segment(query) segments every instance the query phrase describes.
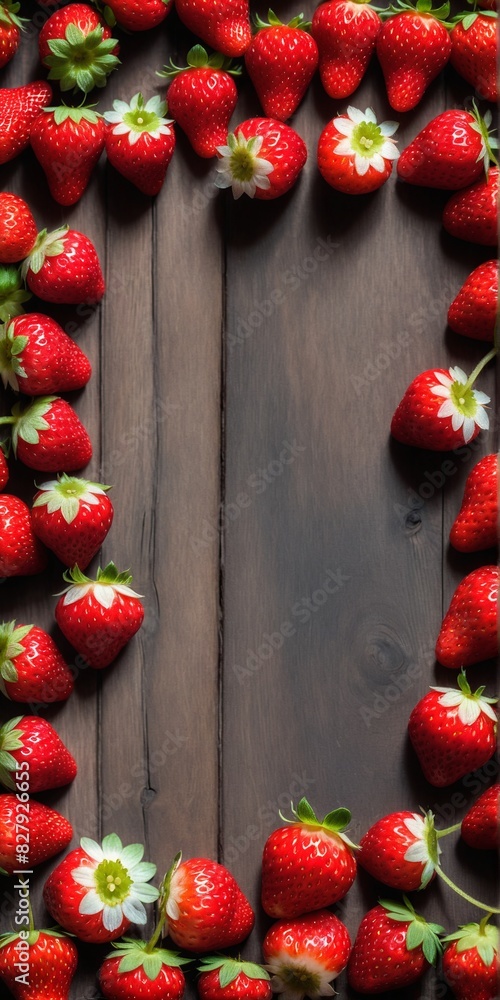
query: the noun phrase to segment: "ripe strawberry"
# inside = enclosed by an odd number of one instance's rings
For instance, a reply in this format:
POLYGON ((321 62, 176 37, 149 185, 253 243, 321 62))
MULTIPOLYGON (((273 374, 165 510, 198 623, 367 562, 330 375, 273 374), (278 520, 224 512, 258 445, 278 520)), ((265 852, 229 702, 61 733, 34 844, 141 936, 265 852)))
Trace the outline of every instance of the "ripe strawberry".
POLYGON ((461 824, 461 835, 466 844, 476 849, 485 850, 498 850, 500 846, 500 784, 497 783, 486 789, 479 797, 468 811, 461 824))
POLYGON ((61 631, 78 652, 86 658, 88 665, 96 669, 102 669, 110 664, 141 626, 144 616, 144 608, 139 595, 129 587, 132 578, 128 572, 119 573, 114 564, 110 563, 103 569, 99 568, 95 580, 86 577, 77 566, 64 573, 64 579, 69 585, 61 594, 55 610, 55 617, 61 631))
POLYGON ((218 146, 224 143, 228 134, 229 123, 237 102, 237 90, 233 77, 241 73, 241 66, 232 67, 232 61, 216 52, 209 57, 205 49, 200 45, 195 45, 187 54, 187 68, 177 67, 173 62, 157 75, 165 77, 170 80, 168 92, 169 109, 176 122, 186 134, 195 152, 200 156, 206 158, 216 156, 218 146))
POLYGON ((305 144, 299 135, 287 125, 276 120, 265 118, 251 118, 238 125, 235 133, 230 133, 227 137, 227 145, 217 147, 220 162, 217 168, 218 175, 215 181, 216 186, 220 188, 231 187, 236 200, 243 194, 265 200, 273 199, 287 192, 295 183, 307 159, 307 150, 305 144))
POLYGON ((264 938, 263 951, 265 966, 272 975, 271 985, 274 992, 284 992, 287 998, 301 1000, 306 996, 311 997, 330 995, 334 992, 331 983, 345 968, 351 947, 350 937, 344 924, 330 910, 319 910, 307 915, 287 920, 279 920, 271 926, 264 938))
POLYGON ((0 624, 0 691, 10 699, 17 702, 36 702, 49 703, 66 700, 72 692, 74 685, 73 676, 62 655, 50 635, 36 625, 16 625, 16 621, 0 624))
POLYGON ((145 105, 141 92, 132 97, 130 104, 116 99, 113 104, 114 110, 103 114, 107 125, 105 142, 106 154, 111 164, 143 193, 150 196, 156 195, 163 185, 168 167, 174 151, 176 141, 171 119, 166 119, 167 105, 159 96, 151 97, 145 105))
POLYGON ((319 52, 319 72, 324 89, 330 97, 337 99, 348 97, 354 92, 362 81, 375 48, 376 40, 382 24, 379 14, 363 0, 328 0, 316 8, 312 21, 311 33, 317 44, 319 52))
POLYGON ((391 138, 399 127, 396 122, 384 122, 378 125, 375 115, 370 107, 364 112, 349 105, 346 113, 335 118, 324 127, 319 139, 317 153, 318 167, 325 180, 335 189, 348 194, 365 194, 376 190, 384 184, 390 176, 394 160, 398 157, 395 140, 391 138))
POLYGON ((32 125, 30 136, 31 146, 46 175, 51 195, 60 204, 66 206, 72 205, 79 201, 87 187, 94 168, 100 157, 105 145, 105 125, 103 117, 90 108, 72 108, 64 106, 45 108, 32 125))
POLYGON ((73 831, 70 822, 55 810, 29 797, 27 791, 16 794, 0 794, 0 867, 9 875, 24 867, 30 869, 48 860, 66 848, 72 839, 73 831), (22 828, 23 836, 18 835, 22 828))
POLYGON ((23 304, 31 298, 31 293, 24 290, 23 284, 19 269, 13 266, 4 266, 0 264, 0 322, 7 322, 13 317, 24 313, 23 304))
POLYGON ((92 456, 92 444, 85 428, 70 404, 60 397, 50 396, 43 396, 37 398, 23 409, 21 403, 16 403, 12 410, 12 417, 0 417, 0 423, 13 424, 12 445, 15 456, 30 468, 44 472, 75 471, 84 467, 92 456))
POLYGON ((448 610, 443 620, 436 645, 436 659, 444 666, 456 669, 474 664, 497 656, 499 651, 498 620, 498 610, 497 606, 500 569, 494 565, 481 567, 468 574, 456 588, 448 610))
POLYGON ((163 22, 173 6, 173 0, 106 0, 106 8, 109 8, 119 24, 128 31, 137 31, 150 30, 163 22))
POLYGON ((499 949, 499 930, 488 923, 488 916, 480 924, 472 923, 463 926, 456 932, 446 936, 443 940, 447 945, 442 956, 442 968, 445 979, 452 989, 455 1000, 494 1000, 498 995, 498 986, 500 974, 499 949))
POLYGON ((22 260, 29 254, 33 247, 37 236, 37 227, 29 206, 21 197, 9 192, 0 192, 0 263, 5 264, 14 263, 22 260))
POLYGON ((0 728, 0 782, 7 788, 21 792, 27 791, 32 794, 65 785, 73 781, 77 772, 76 762, 50 723, 41 717, 25 715, 11 719, 0 728))
POLYGON ((76 945, 69 938, 58 931, 52 930, 35 931, 31 926, 26 937, 15 934, 8 934, 0 937, 0 977, 16 1000, 69 1000, 71 983, 77 968, 78 956, 76 945), (29 970, 28 982, 19 970, 20 963, 26 965, 29 970))
POLYGON ((472 184, 488 171, 489 163, 498 144, 489 132, 492 116, 490 111, 482 118, 474 105, 473 111, 450 109, 440 114, 428 123, 402 152, 397 165, 398 177, 412 184, 434 188, 456 190, 472 184))
POLYGON ((5 386, 32 396, 76 390, 81 388, 90 380, 91 368, 89 360, 79 347, 53 319, 40 313, 31 313, 17 317, 0 329, 0 376, 5 386))
POLYGON ((200 974, 197 984, 198 994, 201 1000, 271 1000, 273 995, 269 975, 263 967, 250 962, 237 960, 220 955, 201 958, 202 964, 199 968, 200 974))
POLYGON ((176 945, 188 951, 207 952, 217 949, 228 948, 240 943, 249 935, 254 923, 254 916, 251 906, 233 876, 224 866, 205 858, 195 858, 182 861, 180 852, 175 858, 162 884, 161 893, 166 919, 167 932, 176 945))
POLYGON ((21 36, 20 32, 28 21, 17 16, 21 5, 13 0, 3 0, 0 3, 0 69, 9 63, 15 54, 19 46, 21 36))
POLYGON ((483 263, 473 270, 464 283, 448 310, 448 324, 454 332, 481 340, 493 343, 497 310, 499 261, 494 259, 483 263))
POLYGON ((100 548, 111 526, 113 518, 113 506, 106 493, 110 487, 63 474, 55 481, 47 482, 39 486, 33 502, 31 517, 33 529, 38 538, 68 567, 78 566, 82 571, 86 568, 100 548))
POLYGON ((33 293, 45 301, 64 304, 97 303, 104 296, 105 284, 96 250, 90 239, 81 233, 65 226, 50 233, 43 229, 39 234, 33 249, 22 265, 21 273, 33 293))
POLYGON ((262 881, 261 902, 266 913, 273 918, 294 917, 329 906, 343 898, 350 888, 355 878, 357 866, 352 850, 354 846, 344 832, 352 819, 349 810, 341 808, 328 813, 322 821, 318 819, 306 799, 302 797, 296 810, 292 809, 295 818, 289 826, 280 827, 269 836, 264 847, 262 863, 262 881))
POLYGON ((357 858, 362 867, 378 880, 388 886, 405 891, 421 890, 434 878, 441 851, 438 841, 439 835, 435 828, 433 815, 430 811, 425 816, 408 811, 399 811, 385 816, 373 824, 362 838, 357 858))
POLYGON ((9 470, 7 462, 7 457, 9 450, 9 442, 0 441, 0 493, 2 493, 7 485, 9 477, 9 470))
POLYGON ((109 74, 119 65, 117 40, 111 37, 111 31, 104 19, 87 3, 69 3, 63 8, 52 13, 43 26, 39 34, 39 53, 42 63, 50 69, 49 79, 58 81, 62 91, 78 89, 86 94, 96 86, 100 88, 105 87, 109 74))
POLYGON ((247 49, 251 41, 251 30, 248 0, 219 0, 216 6, 209 0, 176 0, 175 5, 176 11, 180 19, 186 27, 204 42, 217 51, 231 57, 241 56, 247 49))
POLYGON ((484 685, 472 693, 463 671, 458 676, 458 689, 434 687, 417 703, 410 716, 408 727, 409 735, 427 781, 435 787, 445 787, 486 763, 496 750, 496 714, 492 706, 498 700, 483 697, 484 685))
POLYGON ((450 57, 451 43, 445 20, 449 13, 449 2, 433 11, 426 0, 417 0, 415 8, 408 2, 400 2, 401 11, 388 17, 377 36, 376 49, 384 76, 389 103, 394 110, 402 112, 411 110, 418 104, 430 84, 444 67, 450 57))
POLYGON ((29 144, 29 140, 31 125, 43 108, 51 102, 52 92, 50 85, 44 81, 37 81, 15 88, 0 88, 0 164, 7 162, 20 154, 29 144))
POLYGON ((5 494, 0 494, 0 579, 15 576, 33 575, 43 571, 47 564, 47 552, 35 535, 32 529, 29 510, 25 503, 16 496, 5 494))
POLYGON ((492 454, 480 459, 467 478, 461 508, 450 531, 450 542, 460 552, 474 552, 496 545, 498 540, 498 455, 492 454))
POLYGON ((397 440, 404 444, 436 451, 452 450, 474 439, 482 429, 488 429, 489 421, 485 406, 490 400, 487 395, 472 388, 474 372, 469 378, 460 368, 455 367, 448 370, 442 369, 428 370, 418 375, 407 389, 392 418, 391 433, 397 440))
POLYGON ((487 179, 481 179, 472 185, 453 194, 444 207, 442 220, 445 230, 454 237, 486 246, 495 246, 497 242, 499 169, 491 166, 487 179))
POLYGON ((419 980, 428 967, 435 963, 442 950, 439 935, 445 929, 439 925, 430 923, 417 914, 407 897, 403 897, 404 903, 383 900, 364 915, 358 930, 349 961, 347 974, 349 986, 360 993, 379 993, 408 986, 419 980))
POLYGON ((185 979, 181 966, 190 961, 169 950, 155 947, 156 942, 154 934, 150 942, 129 938, 124 938, 112 946, 115 950, 106 957, 98 972, 98 978, 103 997, 107 1000, 136 1000, 139 996, 145 1000, 182 1000, 185 989, 185 979))
POLYGON ((498 16, 495 10, 475 11, 458 15, 457 22, 450 32, 451 46, 450 63, 464 79, 474 87, 480 97, 492 102, 498 102, 497 71, 497 30, 498 16))
POLYGON ((256 31, 245 53, 245 65, 266 117, 274 118, 285 122, 296 110, 303 98, 318 66, 319 55, 317 44, 309 32, 311 25, 301 14, 284 24, 270 9, 267 22, 256 16, 256 31))

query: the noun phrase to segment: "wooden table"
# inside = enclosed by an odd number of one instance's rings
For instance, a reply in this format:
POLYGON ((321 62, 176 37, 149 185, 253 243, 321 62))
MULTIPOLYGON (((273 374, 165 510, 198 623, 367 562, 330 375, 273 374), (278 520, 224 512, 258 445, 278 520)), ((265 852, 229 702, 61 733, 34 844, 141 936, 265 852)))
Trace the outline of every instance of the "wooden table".
MULTIPOLYGON (((91 435, 96 453, 85 475, 111 485, 116 517, 100 558, 130 569, 147 608, 144 626, 114 666, 101 673, 81 670, 71 701, 43 711, 78 759, 79 775, 70 787, 40 796, 71 819, 77 839, 116 831, 125 843, 141 841, 161 874, 177 851, 225 860, 257 909, 256 928, 242 952, 257 959, 268 922, 259 909, 259 867, 263 843, 293 802, 305 794, 321 815, 340 804, 350 807, 355 841, 377 817, 400 808, 433 808, 442 827, 457 821, 498 771, 493 763, 451 789, 434 790, 423 779, 405 735, 410 710, 432 683, 454 683, 455 674, 435 665, 433 647, 452 592, 461 578, 496 554, 458 555, 446 541, 469 470, 498 441, 495 427, 455 458, 453 474, 442 475, 443 456, 400 446, 389 438, 390 418, 407 385, 421 369, 456 364, 470 371, 485 347, 446 331, 446 310, 468 272, 493 253, 446 236, 439 218, 447 195, 390 181, 377 194, 356 198, 338 195, 323 182, 315 165, 315 145, 323 125, 349 103, 329 100, 316 79, 292 123, 309 148, 309 160, 297 188, 274 203, 239 201, 213 187, 214 164, 197 158, 181 131, 164 188, 155 200, 142 196, 102 160, 84 197, 72 210, 51 201, 42 171, 30 150, 1 169, 1 187, 27 196, 41 228, 69 223, 94 239, 107 275, 108 291, 99 309, 32 305, 65 325, 93 361, 93 379, 72 401, 91 435)), ((122 65, 96 99, 100 110, 110 109, 114 98, 165 91, 155 73, 171 56, 182 61, 192 39, 172 13, 160 31, 121 38, 122 65)), ((358 108, 373 107, 380 120, 397 117, 400 149, 439 111, 460 103, 469 90, 451 70, 439 77, 415 112, 397 116, 389 109, 379 68, 375 63, 351 102, 358 108)), ((71 664, 75 657, 54 626, 55 593, 61 589, 61 566, 55 562, 43 577, 8 580, 0 590, 2 618, 35 622, 53 632, 71 664)), ((444 845, 448 873, 472 894, 494 901, 493 862, 452 839, 444 845)), ((439 884, 417 897, 415 905, 451 930, 478 914, 439 884)), ((354 936, 362 914, 386 891, 361 871, 352 892, 335 909, 354 936)), ((2 87, 45 76, 37 61, 36 29, 29 27, 16 60, 2 73, 2 87)), ((97 998, 95 972, 106 949, 81 947, 81 963, 71 997, 97 998)), ((449 997, 439 973, 400 995, 406 999, 449 997)), ((48 862, 32 877, 36 919, 46 925, 40 888, 56 862, 48 862)), ((234 123, 260 112, 256 98, 245 81, 234 123)), ((9 488, 31 499, 34 474, 17 469, 9 488)), ((1 930, 10 928, 15 892, 4 879, 1 930)), ((469 672, 493 694, 494 664, 469 672)), ((481 388, 495 396, 495 373, 492 367, 482 375, 481 388)), ((298 12, 297 4, 281 2, 277 12, 286 19, 298 12)), ((23 4, 40 26, 45 16, 38 4, 23 4)), ((341 996, 352 997, 343 975, 338 982, 341 996)), ((3 721, 18 711, 1 703, 3 721)))

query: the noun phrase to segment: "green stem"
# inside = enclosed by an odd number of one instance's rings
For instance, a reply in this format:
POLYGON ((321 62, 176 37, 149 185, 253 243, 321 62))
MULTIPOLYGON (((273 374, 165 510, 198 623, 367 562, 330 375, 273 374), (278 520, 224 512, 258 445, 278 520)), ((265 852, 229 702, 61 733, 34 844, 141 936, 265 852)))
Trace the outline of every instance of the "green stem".
POLYGON ((469 377, 464 389, 464 391, 472 388, 477 378, 487 364, 495 357, 498 352, 498 348, 496 345, 476 366, 469 377))
POLYGON ((8 425, 6 424, 12 425, 16 423, 16 417, 10 416, 3 416, 5 417, 0 417, 0 425, 8 425))
POLYGON ((438 839, 439 839, 457 831, 461 829, 461 822, 443 830, 438 831, 437 829, 435 832, 438 839))
POLYGON ((152 936, 148 942, 144 950, 146 954, 150 954, 155 948, 162 933, 164 927, 165 921, 165 909, 166 908, 162 907, 160 913, 160 917, 157 924, 152 936))
POLYGON ((485 929, 490 919, 493 914, 491 910, 490 910, 481 921, 479 926, 479 930, 481 934, 484 934, 485 929))
POLYGON ((439 866, 435 869, 438 876, 441 877, 444 882, 459 895, 474 906, 486 911, 490 916, 493 914, 500 914, 500 909, 499 909, 486 905, 470 896, 461 889, 444 873, 442 869, 439 866))

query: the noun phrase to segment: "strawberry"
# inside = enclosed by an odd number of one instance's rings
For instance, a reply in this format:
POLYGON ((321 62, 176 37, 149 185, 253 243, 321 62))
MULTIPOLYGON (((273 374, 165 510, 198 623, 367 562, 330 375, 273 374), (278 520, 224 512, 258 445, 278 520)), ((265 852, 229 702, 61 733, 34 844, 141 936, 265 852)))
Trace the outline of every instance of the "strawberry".
POLYGON ((450 530, 450 542, 458 551, 465 552, 479 551, 497 545, 499 512, 498 507, 498 455, 492 454, 484 457, 475 465, 467 478, 461 508, 450 530))
POLYGON ((492 116, 490 111, 482 118, 474 105, 473 111, 450 109, 440 114, 428 123, 402 152, 397 165, 398 177, 412 184, 434 188, 456 190, 472 184, 487 172, 490 160, 494 158, 493 148, 497 148, 497 140, 489 134, 492 116))
POLYGON ((66 930, 81 940, 90 943, 100 944, 113 941, 126 931, 132 923, 143 925, 148 921, 143 902, 155 902, 159 895, 158 890, 148 882, 156 873, 156 865, 141 861, 145 850, 139 843, 124 847, 119 837, 113 833, 103 838, 102 846, 88 838, 82 838, 79 847, 70 852, 54 870, 45 882, 43 897, 45 905, 54 919, 66 930))
POLYGON ((238 125, 235 133, 230 133, 227 137, 227 145, 217 147, 220 162, 217 168, 218 175, 215 181, 216 186, 220 188, 231 187, 236 200, 243 194, 265 200, 273 199, 287 192, 295 183, 307 159, 307 150, 305 144, 299 135, 287 125, 276 120, 265 118, 251 118, 238 125))
POLYGON ((273 918, 289 918, 329 906, 343 898, 350 888, 355 878, 357 866, 352 850, 354 846, 344 832, 351 819, 349 810, 341 808, 328 813, 322 821, 318 819, 307 800, 303 797, 298 804, 297 810, 291 809, 295 818, 289 826, 280 827, 269 836, 264 847, 262 863, 262 881, 261 902, 266 913, 273 918))
POLYGON ((404 902, 382 900, 364 916, 359 927, 349 961, 347 973, 349 985, 355 990, 364 994, 379 993, 408 986, 419 980, 425 971, 436 962, 442 950, 439 935, 445 929, 439 925, 430 923, 417 914, 407 897, 403 897, 404 902))
POLYGON ((106 492, 110 487, 63 474, 55 481, 47 482, 39 486, 33 502, 31 517, 33 529, 37 537, 68 567, 78 566, 82 571, 86 568, 100 548, 111 526, 113 518, 113 506, 106 492))
POLYGON ((106 14, 110 10, 118 23, 128 31, 140 31, 149 30, 160 25, 173 7, 173 0, 106 0, 106 14))
POLYGON ((375 47, 377 37, 382 25, 379 15, 365 0, 328 0, 316 8, 312 21, 311 33, 317 44, 319 52, 319 72, 324 89, 330 97, 337 99, 348 97, 357 89, 364 76, 375 47))
POLYGON ((28 21, 17 16, 21 5, 13 0, 3 0, 0 3, 0 69, 9 63, 15 54, 19 46, 21 35, 21 30, 28 21))
POLYGON ((76 945, 66 936, 56 930, 47 930, 35 931, 30 923, 30 930, 23 930, 21 934, 8 934, 0 937, 0 977, 7 986, 16 1000, 69 1000, 71 983, 76 972, 78 957, 76 945), (29 971, 20 971, 20 965, 29 971))
POLYGON ((451 45, 450 63, 463 78, 474 87, 480 98, 496 103, 498 99, 497 72, 497 30, 498 16, 496 11, 474 11, 459 15, 450 33, 451 45))
POLYGON ((69 403, 60 397, 52 396, 43 396, 37 398, 23 409, 20 403, 15 404, 12 410, 12 417, 0 417, 0 423, 13 424, 12 443, 15 456, 30 468, 44 472, 75 471, 84 467, 92 456, 92 444, 85 428, 69 403))
POLYGON ((70 822, 55 810, 29 797, 27 791, 16 794, 0 794, 0 865, 4 872, 10 875, 24 867, 30 869, 46 861, 66 848, 72 839, 73 831, 70 822))
POLYGON ((446 936, 443 940, 447 945, 442 956, 442 968, 445 979, 452 989, 455 1000, 494 1000, 498 995, 498 986, 500 974, 499 949, 499 933, 497 928, 490 925, 486 916, 480 924, 472 923, 462 926, 458 931, 446 936))
POLYGON ((208 158, 216 155, 218 146, 224 143, 228 134, 229 122, 237 102, 237 90, 233 77, 241 73, 241 66, 232 67, 232 61, 216 52, 209 57, 205 49, 200 45, 195 45, 187 54, 187 68, 177 67, 173 62, 157 75, 166 77, 170 82, 168 92, 169 109, 176 122, 186 134, 195 152, 201 157, 208 158))
POLYGON ((458 675, 458 689, 434 687, 417 703, 410 716, 408 727, 409 735, 427 781, 435 787, 445 787, 486 763, 496 750, 496 714, 492 706, 498 700, 483 697, 484 685, 472 693, 463 671, 458 675))
POLYGON ((17 702, 36 702, 49 703, 66 700, 72 692, 74 685, 73 676, 63 657, 50 635, 36 625, 16 625, 16 621, 0 624, 0 690, 10 699, 17 702))
POLYGON ((319 910, 309 914, 288 920, 283 919, 272 924, 263 941, 263 952, 266 968, 272 975, 271 984, 274 992, 283 993, 290 1000, 302 1000, 305 996, 314 997, 333 994, 334 990, 330 983, 345 969, 351 947, 351 941, 346 927, 330 910, 319 910))
POLYGON ((471 387, 477 374, 476 369, 469 378, 460 368, 455 367, 448 370, 442 369, 428 370, 418 375, 407 389, 392 418, 391 435, 404 444, 436 451, 452 450, 474 439, 482 429, 488 429, 489 419, 484 406, 490 401, 489 396, 471 387))
POLYGON ((346 113, 335 118, 324 127, 319 139, 317 153, 318 168, 323 177, 333 188, 347 194, 365 194, 376 190, 384 184, 390 176, 394 160, 398 157, 396 142, 392 137, 398 128, 398 123, 389 121, 378 124, 373 110, 369 108, 364 112, 349 105, 346 113))
POLYGON ((41 313, 30 313, 15 318, 8 324, 0 328, 0 374, 5 388, 9 386, 14 390, 33 396, 76 390, 81 388, 89 381, 92 369, 89 360, 80 348, 53 319, 41 313))
POLYGON ((94 168, 100 157, 105 145, 105 124, 101 115, 87 107, 73 108, 62 106, 45 108, 32 125, 30 135, 31 146, 46 175, 51 195, 59 204, 66 206, 72 205, 79 201, 87 187, 94 168))
POLYGON ((47 555, 45 549, 35 535, 32 529, 29 510, 24 502, 16 496, 5 494, 0 494, 0 579, 15 576, 33 575, 43 571, 47 564, 47 555))
POLYGON ((39 232, 34 248, 22 265, 21 273, 33 293, 45 301, 64 304, 97 303, 104 296, 105 284, 96 250, 91 240, 83 234, 65 226, 50 233, 45 230, 39 232))
POLYGON ((29 140, 31 125, 43 108, 51 102, 52 92, 50 85, 44 81, 37 81, 15 88, 0 88, 0 165, 18 156, 29 144, 29 140))
POLYGON ((182 861, 180 852, 175 858, 163 881, 161 889, 162 905, 165 913, 167 931, 174 943, 188 951, 204 952, 231 947, 241 942, 249 935, 254 923, 254 916, 251 906, 233 876, 224 866, 206 858, 195 858, 182 861))
POLYGON ((5 264, 14 263, 22 260, 29 254, 33 247, 37 236, 37 227, 29 206, 22 198, 10 192, 0 192, 0 263, 5 264))
POLYGON ((398 6, 390 9, 400 11, 388 17, 377 36, 376 49, 385 81, 389 103, 394 110, 401 112, 409 111, 417 105, 430 84, 444 67, 450 58, 451 44, 446 22, 449 12, 449 2, 445 3, 434 11, 427 0, 417 0, 414 8, 408 0, 399 0, 398 6))
POLYGON ((461 835, 466 844, 473 848, 483 850, 498 850, 500 846, 500 784, 496 783, 484 791, 468 811, 461 824, 461 835))
POLYGON ((273 994, 268 973, 263 967, 250 962, 233 959, 219 955, 201 958, 202 964, 199 968, 200 974, 197 985, 198 993, 200 1000, 271 1000, 273 994))
POLYGON ((497 310, 499 261, 494 259, 481 264, 471 272, 459 291, 448 311, 448 324, 453 331, 462 335, 493 343, 497 310))
POLYGON ((500 570, 497 565, 482 566, 468 574, 456 588, 448 610, 443 620, 436 645, 436 659, 444 666, 454 669, 471 665, 497 656, 499 651, 498 622, 498 613, 497 602, 500 570))
POLYGON ((68 586, 61 594, 55 610, 56 621, 66 638, 94 669, 102 669, 110 664, 141 626, 144 616, 144 608, 139 595, 129 587, 132 578, 128 572, 119 573, 112 561, 103 569, 99 568, 95 580, 86 577, 77 566, 63 575, 68 586))
POLYGON ((11 266, 4 266, 0 264, 0 322, 8 322, 13 317, 22 314, 24 311, 23 304, 31 298, 31 293, 24 290, 22 279, 18 268, 11 266))
POLYGON ((100 88, 105 87, 109 74, 119 65, 117 40, 111 37, 111 31, 102 17, 87 3, 68 3, 62 10, 57 10, 48 17, 39 33, 39 53, 42 63, 49 68, 49 79, 58 81, 62 92, 79 88, 85 95, 96 86, 100 88))
POLYGON ((130 104, 116 99, 113 104, 114 111, 105 112, 104 116, 107 126, 105 143, 106 153, 110 163, 142 192, 147 195, 153 196, 157 194, 163 185, 168 167, 174 151, 176 141, 171 119, 166 119, 167 105, 159 96, 151 97, 145 105, 141 92, 132 97, 130 104))
POLYGON ((448 233, 455 237, 469 242, 486 246, 496 246, 497 242, 499 169, 495 167, 490 168, 487 179, 482 179, 452 195, 445 205, 442 218, 443 226, 448 233))
POLYGON ((7 456, 9 452, 10 443, 6 442, 0 441, 0 493, 3 492, 8 482, 9 476, 9 470, 7 460, 7 456))
POLYGON ((267 22, 256 16, 256 31, 245 53, 245 66, 256 91, 265 116, 285 121, 294 113, 304 96, 318 66, 319 56, 317 44, 309 32, 311 26, 302 13, 285 24, 269 9, 267 22))
POLYGON ((251 31, 248 0, 219 0, 216 6, 211 0, 176 0, 175 5, 176 11, 180 19, 186 27, 203 41, 218 52, 231 57, 241 56, 247 49, 251 41, 251 31))
POLYGON ((185 989, 185 978, 181 968, 189 959, 182 958, 175 952, 166 949, 151 947, 145 942, 137 939, 125 938, 113 945, 114 951, 107 956, 99 969, 98 978, 103 997, 107 1000, 135 1000, 139 996, 145 1000, 182 1000, 185 989))
POLYGON ((385 816, 373 824, 362 838, 357 858, 362 867, 378 880, 388 886, 405 891, 421 890, 434 878, 441 851, 438 842, 439 833, 435 829, 433 813, 429 812, 424 815, 408 811, 399 811, 385 816))
POLYGON ((21 792, 27 791, 32 794, 65 785, 73 781, 77 772, 77 766, 73 757, 49 722, 37 716, 26 715, 11 719, 0 728, 0 782, 7 788, 21 792))

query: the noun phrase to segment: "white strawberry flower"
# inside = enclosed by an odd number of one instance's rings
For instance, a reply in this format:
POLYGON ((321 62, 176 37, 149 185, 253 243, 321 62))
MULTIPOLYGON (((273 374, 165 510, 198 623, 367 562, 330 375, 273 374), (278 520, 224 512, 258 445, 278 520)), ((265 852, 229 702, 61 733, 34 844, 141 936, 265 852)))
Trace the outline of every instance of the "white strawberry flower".
POLYGON ((400 154, 396 147, 396 141, 392 137, 398 128, 398 122, 388 121, 378 124, 373 110, 369 107, 364 112, 352 106, 348 106, 346 115, 335 118, 333 122, 337 131, 344 137, 334 148, 334 153, 341 156, 354 157, 354 166, 358 175, 364 176, 372 166, 377 172, 382 173, 386 167, 385 160, 396 160, 400 154))
POLYGON ((121 840, 116 834, 111 834, 103 838, 102 846, 89 838, 82 838, 80 845, 86 856, 80 865, 71 871, 71 876, 77 884, 88 890, 82 898, 79 905, 79 912, 83 915, 93 915, 102 913, 102 921, 105 929, 112 932, 118 930, 125 916, 130 922, 142 925, 147 922, 147 915, 143 904, 153 902, 159 897, 159 890, 147 883, 156 873, 156 864, 141 861, 145 850, 141 844, 134 844, 123 847, 121 840))
POLYGON ((273 172, 274 166, 270 161, 259 156, 263 141, 263 136, 253 136, 247 140, 241 131, 236 135, 230 133, 227 138, 227 145, 216 147, 220 158, 217 168, 216 186, 223 189, 231 187, 234 198, 238 200, 244 193, 253 199, 257 189, 266 190, 270 188, 269 174, 273 172))
POLYGON ((496 723, 497 717, 492 705, 496 700, 481 697, 483 688, 472 694, 467 683, 464 689, 456 690, 443 687, 434 687, 430 689, 442 694, 438 701, 443 708, 458 709, 457 715, 463 725, 470 726, 474 724, 483 713, 490 719, 496 723))
POLYGON ((404 826, 415 839, 405 853, 404 860, 417 863, 422 863, 424 867, 422 872, 420 888, 425 888, 436 869, 441 851, 436 835, 432 813, 424 816, 414 813, 411 818, 409 817, 404 820, 404 826))
POLYGON ((158 139, 163 135, 170 135, 173 121, 164 117, 167 111, 167 104, 157 95, 149 99, 145 105, 142 93, 136 93, 129 103, 117 99, 113 103, 113 110, 104 113, 104 118, 106 122, 115 126, 112 131, 114 135, 127 135, 130 145, 134 145, 142 135, 146 134, 153 139, 158 139))
POLYGON ((489 418, 484 406, 490 402, 490 397, 483 392, 472 388, 471 383, 472 375, 470 379, 461 368, 454 366, 447 375, 437 371, 433 372, 438 383, 429 390, 435 395, 444 399, 437 413, 438 418, 445 419, 452 418, 452 427, 455 432, 463 428, 464 443, 468 443, 473 436, 476 426, 487 431, 489 427, 489 418))
POLYGON ((271 986, 274 993, 281 994, 283 1000, 302 1000, 306 996, 314 1000, 318 997, 327 996, 333 996, 337 993, 329 983, 337 976, 336 972, 326 970, 324 965, 308 956, 306 960, 301 956, 294 957, 284 950, 281 954, 277 953, 264 967, 271 975, 271 986), (300 986, 301 981, 304 986, 303 991, 300 986))
POLYGON ((48 514, 60 512, 66 523, 70 524, 78 514, 81 504, 98 505, 100 497, 105 495, 108 488, 96 483, 69 476, 63 473, 58 480, 48 481, 38 486, 39 493, 33 503, 34 507, 46 507, 48 514))

